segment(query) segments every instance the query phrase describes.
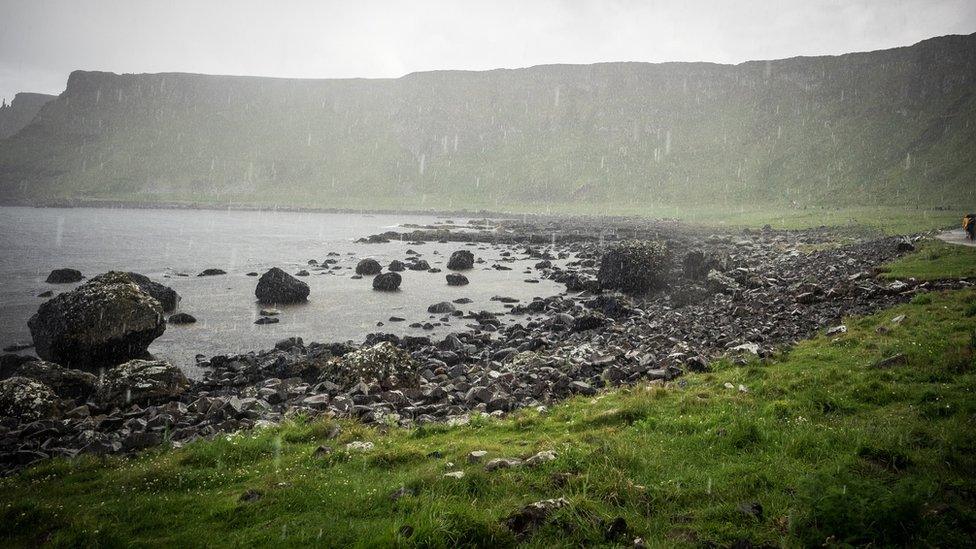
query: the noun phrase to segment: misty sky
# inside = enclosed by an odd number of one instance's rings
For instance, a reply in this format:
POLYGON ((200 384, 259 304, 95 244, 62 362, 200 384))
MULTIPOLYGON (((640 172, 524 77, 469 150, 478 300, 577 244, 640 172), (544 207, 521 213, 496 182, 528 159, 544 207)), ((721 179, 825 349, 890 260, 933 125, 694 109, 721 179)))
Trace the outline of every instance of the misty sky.
POLYGON ((589 63, 603 61, 709 61, 725 63, 806 55, 834 54, 908 45, 932 36, 976 33, 976 0, 574 0, 286 1, 0 0, 0 97, 11 98, 16 91, 61 92, 70 70, 81 69, 121 72, 188 72, 318 78, 341 77, 396 77, 415 71, 438 69, 485 69, 555 63, 589 63))

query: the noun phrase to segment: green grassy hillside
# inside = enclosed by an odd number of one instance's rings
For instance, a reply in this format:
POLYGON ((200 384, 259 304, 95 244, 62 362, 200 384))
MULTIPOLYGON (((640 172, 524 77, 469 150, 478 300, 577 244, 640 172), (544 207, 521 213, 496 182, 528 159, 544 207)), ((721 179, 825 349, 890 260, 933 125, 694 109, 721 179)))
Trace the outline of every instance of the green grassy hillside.
POLYGON ((0 140, 12 136, 28 125, 43 106, 55 98, 55 96, 45 94, 21 92, 15 96, 9 105, 4 101, 0 108, 0 140))
POLYGON ((74 198, 340 207, 524 210, 651 211, 669 207, 788 205, 952 207, 976 203, 976 35, 935 38, 904 48, 839 56, 748 62, 736 66, 701 63, 563 65, 480 72, 449 71, 412 74, 395 80, 298 80, 180 74, 120 75, 78 71, 70 76, 65 93, 44 107, 30 126, 0 143, 0 195, 6 199, 74 198))

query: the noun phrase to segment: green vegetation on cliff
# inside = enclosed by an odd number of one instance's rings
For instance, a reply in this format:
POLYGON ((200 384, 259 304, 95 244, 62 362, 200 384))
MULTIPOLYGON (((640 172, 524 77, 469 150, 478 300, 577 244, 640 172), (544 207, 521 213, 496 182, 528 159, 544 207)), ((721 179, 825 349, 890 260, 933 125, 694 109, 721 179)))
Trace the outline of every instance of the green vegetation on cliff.
POLYGON ((734 66, 703 63, 561 65, 480 72, 447 71, 412 74, 398 79, 300 80, 181 74, 120 75, 80 71, 71 74, 64 94, 44 107, 27 128, 0 143, 0 196, 8 200, 86 199, 323 207, 655 213, 679 206, 684 212, 711 206, 732 210, 763 205, 953 207, 976 203, 976 35, 935 38, 909 47, 839 56, 749 62, 734 66))

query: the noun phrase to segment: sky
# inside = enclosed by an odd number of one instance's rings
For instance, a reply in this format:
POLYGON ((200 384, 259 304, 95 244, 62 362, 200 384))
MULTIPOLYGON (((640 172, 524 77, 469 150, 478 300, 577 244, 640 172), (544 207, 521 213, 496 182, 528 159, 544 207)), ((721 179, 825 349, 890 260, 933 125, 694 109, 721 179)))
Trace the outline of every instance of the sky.
POLYGON ((384 1, 278 0, 153 0, 0 0, 0 96, 9 99, 19 90, 60 94, 72 69, 120 72, 188 72, 312 78, 393 77, 424 70, 512 68, 554 63, 590 63, 606 61, 706 61, 723 63, 875 50, 912 44, 934 36, 976 33, 976 0, 451 0, 384 1))

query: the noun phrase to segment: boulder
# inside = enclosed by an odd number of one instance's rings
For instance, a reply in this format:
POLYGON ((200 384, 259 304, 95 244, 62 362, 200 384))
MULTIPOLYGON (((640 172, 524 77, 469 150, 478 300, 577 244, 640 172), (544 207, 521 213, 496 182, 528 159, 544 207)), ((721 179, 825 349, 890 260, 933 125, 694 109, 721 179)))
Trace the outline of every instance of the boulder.
POLYGON ((45 281, 48 283, 54 283, 56 284, 77 282, 83 279, 81 272, 75 269, 67 268, 53 269, 45 281))
POLYGON ((447 264, 447 268, 453 270, 463 270, 472 269, 474 265, 474 257, 473 253, 467 250, 459 250, 452 253, 447 264))
POLYGON ((198 277, 211 276, 224 275, 227 273, 224 270, 215 268, 209 268, 204 270, 197 275, 198 277))
POLYGON ((159 301, 164 312, 171 312, 176 308, 181 298, 175 290, 157 282, 153 281, 146 276, 138 273, 130 272, 122 273, 115 271, 94 277, 91 281, 101 280, 105 277, 120 277, 122 274, 126 276, 143 291, 159 301))
POLYGON ((343 357, 332 364, 331 371, 327 373, 325 377, 331 377, 337 383, 345 387, 349 387, 360 382, 371 383, 385 382, 395 378, 395 385, 399 387, 419 387, 419 373, 420 369, 418 363, 413 360, 409 353, 395 346, 391 342, 384 341, 370 347, 363 348, 347 353, 343 357))
POLYGON ((602 288, 618 289, 626 293, 639 294, 661 289, 667 286, 667 275, 670 269, 671 259, 667 248, 662 242, 644 241, 630 241, 618 245, 606 251, 601 260, 597 278, 602 288))
POLYGON ((431 268, 428 262, 422 259, 418 259, 412 263, 407 266, 410 270, 417 271, 425 271, 431 268))
POLYGON ((708 254, 701 250, 690 250, 684 257, 682 261, 682 271, 685 278, 696 280, 704 279, 712 269, 721 271, 725 270, 723 261, 720 260, 708 254))
POLYGON ((98 378, 91 373, 75 369, 65 368, 56 363, 44 361, 30 361, 20 365, 16 370, 15 375, 38 381, 51 389, 61 398, 77 400, 86 400, 95 390, 98 378))
POLYGON ((41 382, 23 377, 16 376, 0 381, 0 417, 7 417, 15 419, 22 423, 57 417, 61 412, 61 404, 55 392, 41 382))
POLYGON ((261 276, 255 290, 255 295, 261 304, 285 304, 302 302, 306 301, 310 291, 308 285, 279 268, 274 267, 261 276))
POLYGON ((435 314, 446 314, 455 312, 456 308, 450 302, 444 301, 431 305, 427 308, 428 313, 435 314))
POLYGON ((392 272, 403 272, 406 268, 405 264, 401 261, 397 260, 394 260, 389 263, 388 270, 392 272))
POLYGON ((98 400, 103 403, 124 406, 132 403, 143 405, 158 403, 179 397, 190 385, 188 380, 179 368, 164 361, 137 360, 131 360, 106 371, 97 393, 98 400))
POLYGON ((196 322, 197 320, 195 317, 187 313, 181 313, 183 312, 171 315, 167 320, 169 324, 191 324, 196 322))
POLYGON ((135 285, 127 273, 109 272, 72 290, 61 294, 41 305, 28 322, 37 353, 40 358, 70 367, 88 369, 104 365, 109 365, 144 356, 150 343, 165 331, 161 303, 135 285))
POLYGON ((452 273, 446 275, 447 284, 450 286, 461 286, 469 284, 469 281, 466 276, 458 273, 452 273))
POLYGON ((397 291, 402 281, 401 275, 396 272, 388 272, 377 275, 372 282, 372 289, 379 291, 397 291))
POLYGON ((374 275, 380 273, 382 269, 381 265, 376 260, 369 258, 360 261, 357 265, 355 269, 356 274, 361 275, 374 275))

